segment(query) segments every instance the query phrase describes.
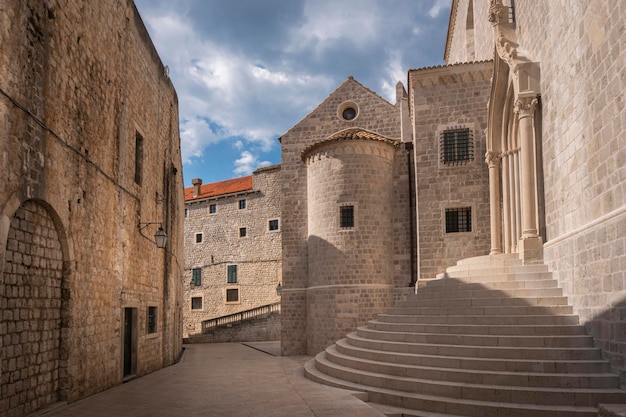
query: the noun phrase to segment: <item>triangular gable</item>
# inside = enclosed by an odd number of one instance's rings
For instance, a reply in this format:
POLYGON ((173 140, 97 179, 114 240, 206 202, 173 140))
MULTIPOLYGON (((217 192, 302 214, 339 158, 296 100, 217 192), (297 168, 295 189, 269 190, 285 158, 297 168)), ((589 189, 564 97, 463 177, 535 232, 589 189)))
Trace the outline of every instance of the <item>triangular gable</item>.
POLYGON ((317 114, 322 112, 328 106, 336 107, 339 102, 343 101, 342 98, 346 100, 352 99, 355 100, 365 95, 366 95, 374 99, 378 105, 387 107, 390 109, 396 109, 396 105, 392 104, 374 91, 355 80, 353 76, 350 76, 341 84, 325 99, 314 109, 302 119, 283 134, 281 137, 287 135, 293 130, 305 122, 312 118, 315 118, 317 114))

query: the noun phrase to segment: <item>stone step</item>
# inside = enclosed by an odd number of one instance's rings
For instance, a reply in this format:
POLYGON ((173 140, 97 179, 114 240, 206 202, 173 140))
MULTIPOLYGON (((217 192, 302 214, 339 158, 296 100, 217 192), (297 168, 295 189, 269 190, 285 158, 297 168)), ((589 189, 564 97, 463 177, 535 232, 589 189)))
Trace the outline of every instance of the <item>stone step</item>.
POLYGON ((556 335, 560 336, 569 335, 586 335, 584 326, 580 325, 495 325, 454 324, 456 325, 444 324, 392 323, 378 320, 373 320, 368 323, 368 328, 374 330, 396 332, 425 333, 451 334, 458 335, 486 335, 543 336, 556 335))
POLYGON ((523 326, 534 325, 575 325, 579 324, 579 319, 578 315, 571 314, 563 315, 530 315, 514 316, 510 315, 506 316, 502 315, 498 316, 482 315, 410 315, 388 314, 381 314, 377 317, 377 321, 391 323, 407 323, 420 324, 477 325, 489 326, 492 325, 519 325, 523 326))
POLYGON ((493 358, 461 357, 418 354, 367 349, 350 344, 347 339, 341 339, 336 344, 336 348, 339 352, 359 358, 386 362, 398 364, 472 370, 484 370, 518 372, 553 373, 608 373, 610 369, 608 362, 601 359, 575 360, 566 360, 556 359, 552 360, 522 359, 513 358, 507 359, 493 358))
POLYGON ((451 280, 468 283, 482 283, 514 281, 520 280, 524 281, 531 280, 541 280, 553 278, 552 277, 551 273, 547 271, 540 271, 532 272, 528 271, 522 272, 501 272, 484 270, 486 271, 451 271, 437 275, 437 279, 441 281, 451 280))
POLYGON ((615 388, 619 383, 619 378, 616 374, 604 373, 591 374, 587 373, 546 373, 513 371, 501 371, 470 369, 441 368, 432 366, 399 364, 361 358, 347 355, 338 350, 336 346, 332 345, 326 349, 325 359, 334 364, 361 371, 371 372, 385 375, 455 383, 530 387, 547 387, 592 388, 596 389, 609 388, 615 388))
POLYGON ((555 286, 552 288, 527 288, 503 290, 491 289, 481 288, 483 289, 465 289, 461 287, 444 291, 420 291, 419 293, 410 295, 403 304, 429 299, 435 299, 439 300, 444 299, 484 298, 499 298, 503 297, 516 298, 547 297, 559 297, 564 295, 562 289, 555 286))
POLYGON ((597 407, 586 407, 567 405, 563 406, 505 403, 498 401, 479 401, 436 396, 419 393, 398 392, 392 389, 373 387, 336 378, 320 372, 316 367, 316 360, 312 359, 304 364, 304 373, 311 380, 331 386, 358 391, 366 392, 370 402, 392 406, 407 411, 401 416, 426 417, 450 417, 473 416, 500 417, 530 417, 534 416, 547 417, 597 417, 598 413, 597 407))
POLYGON ((355 332, 347 335, 346 339, 351 345, 367 349, 414 354, 442 356, 462 357, 506 359, 541 360, 600 360, 600 353, 597 348, 589 347, 549 347, 491 346, 469 346, 427 343, 416 343, 382 340, 374 340, 361 337, 355 332))
POLYGON ((556 306, 482 306, 460 307, 420 307, 416 306, 410 307, 393 307, 388 310, 388 314, 409 315, 407 314, 422 315, 460 315, 464 314, 471 315, 506 315, 510 316, 531 315, 543 315, 552 314, 556 315, 569 314, 573 314, 573 308, 568 305, 558 305, 556 306))
POLYGON ((376 330, 366 327, 358 327, 357 333, 360 337, 367 338, 374 340, 380 340, 411 343, 426 343, 484 347, 482 346, 535 347, 589 347, 593 346, 593 337, 586 335, 570 335, 560 336, 556 335, 544 336, 523 335, 457 334, 422 333, 404 332, 397 332, 376 330))
POLYGON ((527 280, 495 281, 487 283, 468 283, 458 280, 448 279, 444 280, 440 279, 434 279, 432 280, 422 280, 418 281, 418 291, 416 295, 421 293, 440 292, 467 290, 507 290, 520 289, 557 288, 558 284, 557 280, 553 279, 527 280))
MULTIPOLYGON (((342 380, 369 387, 368 392, 373 388, 394 390, 396 395, 404 397, 408 394, 418 393, 443 398, 447 401, 460 400, 487 402, 498 402, 503 406, 509 403, 539 406, 573 406, 594 408, 600 403, 615 403, 626 400, 626 392, 613 388, 594 389, 590 388, 505 386, 493 384, 458 383, 418 378, 386 375, 376 372, 363 371, 333 363, 326 358, 326 353, 322 352, 316 356, 314 363, 316 368, 324 374, 342 380)), ((370 397, 370 401, 379 402, 375 400, 370 397)), ((403 405, 407 401, 403 398, 403 405)), ((385 401, 384 403, 393 404, 385 401)))
POLYGON ((487 306, 563 306, 568 304, 568 297, 560 296, 549 296, 519 298, 514 298, 503 296, 498 297, 452 298, 421 298, 405 301, 398 302, 395 307, 400 308, 407 307, 411 308, 415 306, 420 307, 464 307, 487 306))
POLYGON ((510 253, 508 254, 482 255, 473 257, 465 258, 457 261, 457 265, 488 264, 496 265, 500 264, 511 265, 522 265, 522 262, 519 258, 519 254, 515 253, 510 253))

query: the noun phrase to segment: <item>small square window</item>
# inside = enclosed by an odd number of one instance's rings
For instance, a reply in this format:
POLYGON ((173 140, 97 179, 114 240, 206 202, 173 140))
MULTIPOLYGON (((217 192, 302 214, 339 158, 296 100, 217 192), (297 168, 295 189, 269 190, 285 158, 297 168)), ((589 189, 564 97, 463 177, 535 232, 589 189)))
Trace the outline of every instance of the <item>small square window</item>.
POLYGON ((191 284, 196 286, 200 286, 202 283, 202 269, 200 268, 193 268, 192 271, 192 279, 191 284))
POLYGON ((345 228, 354 228, 354 206, 341 206, 340 209, 340 227, 345 228))
POLYGON ((148 308, 147 315, 147 333, 156 333, 157 331, 157 307, 153 306, 149 306, 148 308))
POLYGON ((217 211, 217 205, 215 204, 210 204, 209 207, 209 214, 215 214, 217 211))
POLYGON ((202 309, 202 297, 192 297, 191 300, 191 309, 194 310, 198 310, 202 309))
POLYGON ((239 201, 239 209, 246 209, 246 200, 244 199, 240 200, 239 201))
POLYGON ((244 227, 240 228, 239 229, 239 237, 246 237, 247 233, 247 229, 244 227))
POLYGON ((269 231, 275 231, 279 230, 279 220, 277 219, 270 219, 269 222, 268 227, 269 231))
POLYGON ((472 232, 471 221, 471 207, 464 207, 462 208, 449 208, 445 210, 445 232, 447 233, 472 232))
POLYGON ((226 289, 226 302, 237 302, 239 301, 238 290, 239 289, 233 288, 229 289, 226 289))
POLYGON ((195 236, 195 242, 198 243, 202 243, 203 237, 202 233, 196 233, 195 236))
POLYGON ((227 283, 237 283, 237 265, 228 265, 227 268, 227 283))

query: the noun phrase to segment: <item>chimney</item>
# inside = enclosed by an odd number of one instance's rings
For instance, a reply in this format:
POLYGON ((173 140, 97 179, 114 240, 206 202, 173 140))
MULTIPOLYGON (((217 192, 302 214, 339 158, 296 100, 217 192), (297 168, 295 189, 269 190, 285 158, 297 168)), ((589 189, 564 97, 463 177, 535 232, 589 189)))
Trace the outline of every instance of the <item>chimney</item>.
POLYGON ((194 178, 196 179, 192 179, 193 191, 194 198, 200 195, 200 192, 202 183, 202 179, 198 178, 194 178))

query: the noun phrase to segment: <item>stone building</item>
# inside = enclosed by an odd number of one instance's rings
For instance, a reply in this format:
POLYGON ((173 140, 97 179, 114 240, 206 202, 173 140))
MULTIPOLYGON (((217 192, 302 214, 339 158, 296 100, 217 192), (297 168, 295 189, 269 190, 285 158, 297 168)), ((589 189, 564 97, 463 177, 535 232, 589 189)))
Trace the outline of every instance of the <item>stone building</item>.
POLYGON ((483 215, 488 211, 487 170, 481 159, 485 151, 486 105, 489 93, 490 62, 411 71, 409 75, 410 94, 398 83, 395 104, 391 104, 350 77, 312 112, 281 137, 283 186, 283 240, 282 351, 284 355, 315 354, 386 309, 405 295, 411 293, 418 277, 431 276, 461 258, 489 253, 489 222, 483 215))
POLYGON ((281 204, 280 185, 281 171, 280 164, 256 170, 253 175, 204 185, 200 179, 193 179, 193 187, 185 188, 185 271, 183 277, 183 298, 184 318, 183 333, 185 337, 202 332, 201 322, 279 302, 277 287, 281 282, 281 204))
POLYGON ((182 351, 181 283, 183 252, 183 193, 176 93, 132 1, 120 0, 103 2, 11 0, 0 5, 0 158, 3 177, 0 187, 0 414, 8 417, 26 415, 58 401, 73 401, 174 363, 182 351), (168 237, 164 248, 157 248, 154 236, 160 227, 168 237))
POLYGON ((453 2, 445 59, 450 64, 475 59, 493 59, 493 78, 490 91, 486 157, 490 173, 491 217, 491 253, 517 253, 526 263, 541 262, 547 264, 576 312, 615 371, 620 373, 623 385, 626 379, 626 108, 623 101, 626 88, 626 3, 610 1, 551 2, 484 0, 459 0, 453 2))
MULTIPOLYGON (((626 90, 626 3, 610 1, 453 0, 445 52, 446 66, 408 71, 408 108, 413 132, 417 202, 419 279, 416 292, 329 347, 305 365, 305 374, 316 381, 367 393, 370 401, 398 407, 393 413, 480 416, 566 415, 571 416, 623 416, 626 399, 626 110, 623 97, 626 90), (486 168, 462 175, 465 182, 458 190, 453 171, 434 173, 437 164, 427 158, 437 150, 426 138, 442 128, 458 131, 458 127, 474 127, 474 144, 482 143, 486 168), (471 221, 455 224, 475 228, 476 238, 459 236, 460 242, 478 253, 454 263, 453 259, 462 248, 449 245, 450 257, 443 251, 429 252, 438 246, 437 226, 428 227, 438 205, 428 198, 451 199, 442 206, 470 207, 471 221), (468 97, 448 99, 448 88, 468 97), (476 97, 475 109, 470 111, 467 98, 476 97)), ((308 253, 305 236, 293 234, 292 243, 300 242, 300 255, 308 253)), ((290 283, 297 273, 285 270, 285 284, 290 283)), ((291 230, 288 219, 284 219, 284 241, 291 230)), ((448 157, 445 151, 438 168, 448 157)), ((306 293, 294 287, 293 294, 306 293)))

